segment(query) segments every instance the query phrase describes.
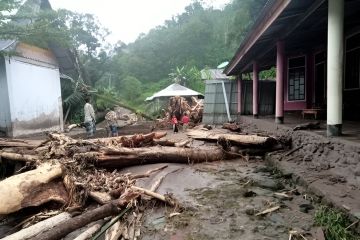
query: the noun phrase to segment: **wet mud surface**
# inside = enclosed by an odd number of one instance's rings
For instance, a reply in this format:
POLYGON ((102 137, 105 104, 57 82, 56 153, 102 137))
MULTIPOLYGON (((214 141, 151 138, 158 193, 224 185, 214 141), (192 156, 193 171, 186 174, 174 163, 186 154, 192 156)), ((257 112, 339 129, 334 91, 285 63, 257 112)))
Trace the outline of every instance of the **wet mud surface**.
POLYGON ((316 200, 305 192, 301 187, 294 185, 292 181, 266 165, 262 159, 252 159, 248 162, 237 160, 228 162, 208 163, 188 166, 168 175, 159 189, 160 193, 172 192, 180 201, 185 210, 178 215, 170 208, 164 208, 156 206, 146 211, 145 218, 142 228, 142 239, 196 239, 200 240, 205 239, 289 239, 289 230, 294 230, 311 239, 315 230, 314 221, 314 214, 317 207, 316 200), (279 209, 267 214, 256 216, 261 211, 279 206, 279 209), (171 182, 179 182, 175 187, 171 182), (286 192, 286 197, 280 194, 286 192))

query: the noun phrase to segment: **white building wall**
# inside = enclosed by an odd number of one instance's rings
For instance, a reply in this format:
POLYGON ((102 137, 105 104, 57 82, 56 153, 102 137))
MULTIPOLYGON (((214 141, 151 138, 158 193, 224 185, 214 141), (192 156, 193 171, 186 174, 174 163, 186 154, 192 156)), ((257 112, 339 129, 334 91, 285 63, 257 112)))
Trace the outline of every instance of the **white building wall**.
POLYGON ((12 136, 16 136, 41 132, 44 131, 63 131, 62 118, 61 90, 59 69, 49 65, 43 64, 36 64, 32 61, 30 62, 26 59, 11 57, 9 60, 5 61, 7 77, 12 127, 12 136))
POLYGON ((11 129, 11 123, 10 112, 9 103, 8 88, 6 76, 5 60, 4 58, 0 56, 0 131, 3 133, 7 133, 12 130, 11 129))

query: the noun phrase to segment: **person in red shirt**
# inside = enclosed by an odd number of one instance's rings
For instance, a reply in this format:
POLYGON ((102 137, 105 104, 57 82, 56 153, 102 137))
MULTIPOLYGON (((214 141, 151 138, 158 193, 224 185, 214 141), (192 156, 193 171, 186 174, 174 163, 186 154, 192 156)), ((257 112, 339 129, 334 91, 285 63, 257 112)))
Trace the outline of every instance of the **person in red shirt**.
POLYGON ((183 125, 183 131, 186 131, 188 127, 189 123, 189 116, 188 118, 186 111, 183 116, 181 121, 183 125))
POLYGON ((178 131, 178 121, 175 115, 173 115, 171 121, 172 126, 173 124, 173 129, 174 133, 177 133, 178 131))

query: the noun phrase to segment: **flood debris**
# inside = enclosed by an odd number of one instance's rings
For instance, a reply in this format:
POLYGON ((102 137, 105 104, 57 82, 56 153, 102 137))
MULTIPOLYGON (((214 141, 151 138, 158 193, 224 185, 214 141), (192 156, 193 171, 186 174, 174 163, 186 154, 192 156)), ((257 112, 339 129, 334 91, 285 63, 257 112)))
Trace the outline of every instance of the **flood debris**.
POLYGON ((256 214, 255 215, 255 216, 259 216, 267 214, 275 211, 281 208, 279 207, 281 206, 274 206, 276 207, 272 207, 264 210, 256 214))
POLYGON ((241 132, 241 129, 240 125, 239 125, 236 123, 224 123, 222 127, 222 128, 230 130, 232 132, 241 132))
MULTIPOLYGON (((7 215, 33 207, 33 216, 44 216, 39 223, 28 221, 24 230, 19 225, 4 239, 60 239, 81 229, 76 239, 83 239, 98 234, 101 228, 107 239, 138 239, 140 235, 141 220, 145 209, 149 202, 154 201, 161 202, 173 209, 171 217, 181 214, 181 205, 174 197, 171 192, 163 195, 156 192, 165 177, 172 171, 160 175, 150 188, 146 188, 135 185, 138 179, 151 177, 155 173, 168 167, 164 165, 138 174, 123 173, 118 170, 124 167, 152 163, 179 163, 188 164, 232 159, 242 157, 238 153, 239 148, 253 148, 272 147, 278 144, 275 138, 254 135, 214 134, 210 131, 190 130, 188 134, 190 139, 177 142, 161 139, 166 136, 166 132, 156 132, 109 138, 87 139, 74 139, 61 133, 49 133, 46 141, 37 142, 17 140, 0 142, 0 157, 9 161, 19 162, 27 166, 15 175, 0 181, 0 194, 2 198, 0 205, 0 214, 7 215), (198 147, 191 144, 196 138, 218 143, 198 147), (41 207, 50 205, 53 210, 58 210, 57 215, 47 214, 47 209, 41 207), (112 219, 111 223, 105 231, 103 224, 109 224, 109 220, 103 219, 112 219), (235 152, 230 146, 238 146, 235 152)), ((266 214, 270 210, 265 210, 262 214, 266 214)))
POLYGON ((313 122, 301 124, 298 125, 293 128, 293 131, 304 130, 319 129, 321 128, 320 124, 321 124, 318 120, 317 122, 313 122))
POLYGON ((164 114, 163 118, 161 118, 157 119, 157 124, 156 122, 157 127, 162 128, 169 126, 170 119, 174 114, 180 121, 182 116, 183 116, 185 112, 189 117, 191 124, 191 125, 195 125, 201 122, 202 120, 204 105, 203 99, 198 99, 194 97, 191 97, 191 103, 189 103, 186 99, 186 98, 180 96, 176 96, 169 98, 169 100, 168 105, 166 109, 163 109, 163 114, 164 114))

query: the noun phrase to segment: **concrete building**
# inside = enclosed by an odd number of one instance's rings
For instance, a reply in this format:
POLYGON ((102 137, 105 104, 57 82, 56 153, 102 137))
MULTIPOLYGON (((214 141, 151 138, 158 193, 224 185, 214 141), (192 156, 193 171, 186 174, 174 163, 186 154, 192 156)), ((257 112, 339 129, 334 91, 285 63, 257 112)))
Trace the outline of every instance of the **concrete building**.
POLYGON ((46 131, 63 131, 62 105, 60 79, 59 65, 55 56, 51 51, 14 41, 0 41, 0 49, 8 51, 15 52, 15 55, 4 56, 0 57, 0 131, 4 133, 8 136, 15 137, 21 135, 31 134, 46 131))
POLYGON ((276 102, 275 121, 280 124, 284 122, 284 111, 299 111, 305 113, 317 113, 321 111, 325 113, 327 124, 327 136, 334 136, 341 135, 343 119, 360 121, 360 64, 360 17, 359 13, 360 7, 360 0, 269 0, 232 59, 223 72, 230 76, 238 76, 238 81, 242 81, 240 77, 243 73, 253 72, 253 117, 258 117, 259 100, 258 81, 259 72, 276 65, 276 102))
MULTIPOLYGON (((55 43, 48 43, 49 49, 44 49, 14 40, 0 40, 0 134, 12 137, 48 131, 63 131, 63 115, 61 93, 60 76, 73 75, 75 71, 74 64, 75 60, 73 55, 70 51, 59 46, 55 43)), ((27 0, 19 9, 17 13, 20 17, 23 13, 35 16, 42 11, 47 11, 51 10, 51 6, 48 0, 27 0)), ((20 25, 25 25, 29 23, 30 19, 24 19, 18 18, 15 22, 20 25)))

